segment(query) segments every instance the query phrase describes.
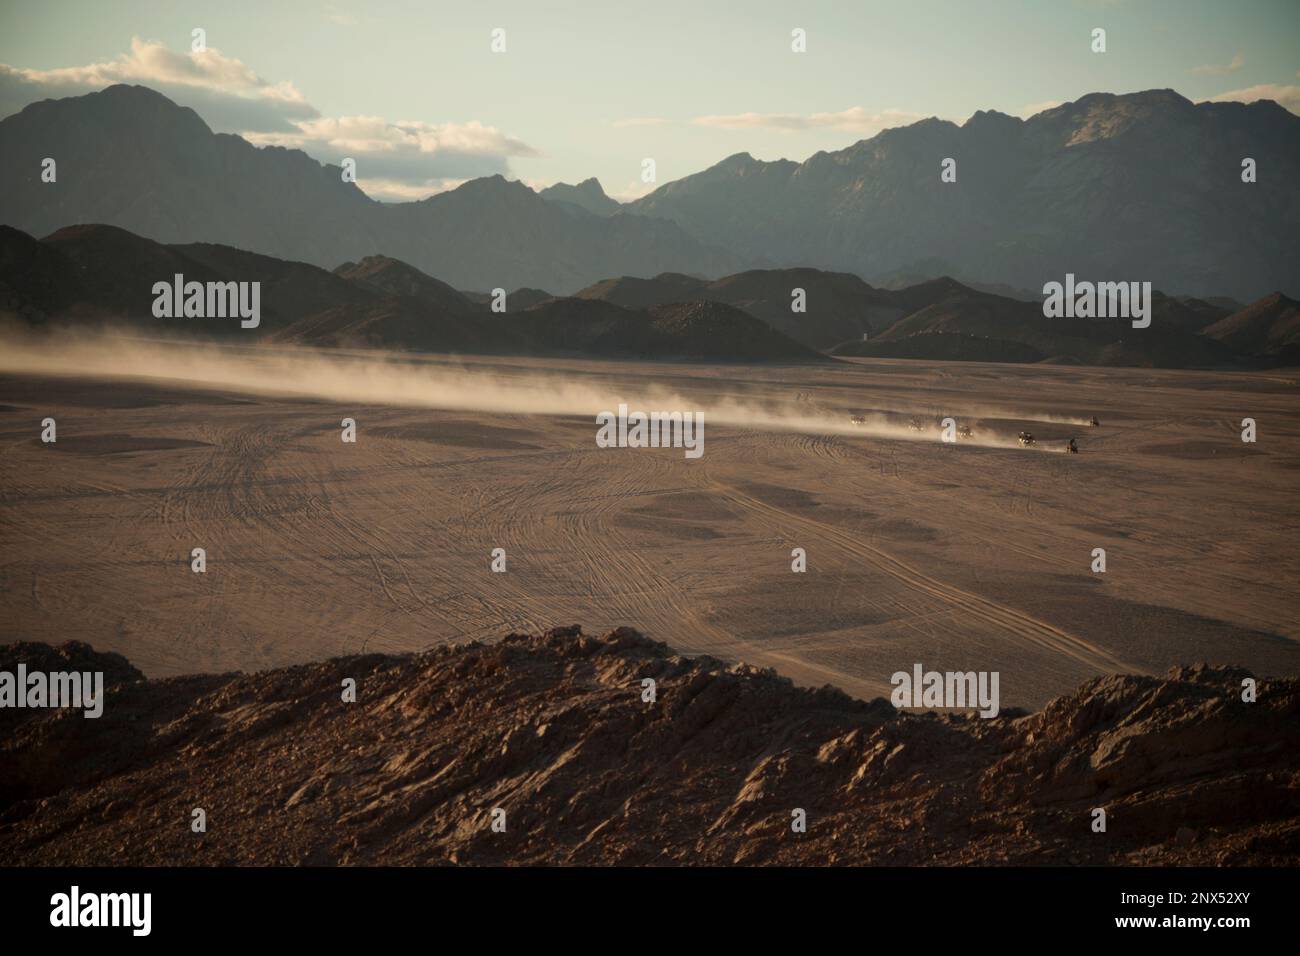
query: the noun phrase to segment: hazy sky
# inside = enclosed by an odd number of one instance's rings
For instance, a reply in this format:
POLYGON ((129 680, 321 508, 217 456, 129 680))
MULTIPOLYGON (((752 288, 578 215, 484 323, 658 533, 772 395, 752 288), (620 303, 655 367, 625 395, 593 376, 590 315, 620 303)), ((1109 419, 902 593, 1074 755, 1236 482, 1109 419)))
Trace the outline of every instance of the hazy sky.
POLYGON ((1300 114, 1300 0, 1012 0, 776 2, 772 0, 433 2, 318 3, 257 0, 139 2, 95 0, 0 0, 0 116, 42 97, 80 94, 116 82, 143 83, 196 110, 217 130, 242 133, 255 142, 299 145, 321 161, 355 156, 361 188, 380 198, 419 197, 471 177, 500 172, 536 186, 597 176, 609 193, 624 199, 650 190, 640 179, 641 159, 654 157, 660 183, 697 171, 735 152, 800 160, 929 115, 962 121, 979 108, 1023 115, 1092 91, 1126 92, 1169 86, 1193 100, 1273 98, 1300 114), (1092 28, 1107 29, 1107 53, 1090 52, 1092 28), (206 30, 207 53, 191 53, 191 30, 206 30), (791 52, 792 29, 807 31, 807 53, 791 52), (506 52, 490 52, 492 29, 505 29, 506 52))

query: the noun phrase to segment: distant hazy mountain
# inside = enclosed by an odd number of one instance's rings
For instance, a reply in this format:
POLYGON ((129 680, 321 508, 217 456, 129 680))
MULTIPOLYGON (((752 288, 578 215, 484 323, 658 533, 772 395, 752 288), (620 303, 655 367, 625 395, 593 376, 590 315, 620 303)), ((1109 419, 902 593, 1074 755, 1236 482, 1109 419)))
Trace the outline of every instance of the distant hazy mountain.
POLYGON ((1182 294, 1229 296, 1248 302, 1273 289, 1300 297, 1300 117, 1271 102, 1194 104, 1169 90, 1120 95, 1094 94, 1026 119, 979 111, 962 125, 933 119, 884 132, 839 151, 818 153, 804 162, 761 162, 742 152, 624 206, 607 197, 595 179, 536 192, 495 175, 419 202, 380 204, 301 151, 251 145, 239 137, 212 133, 198 115, 143 87, 117 86, 83 96, 35 103, 0 123, 0 221, 39 236, 76 223, 101 221, 165 243, 210 242, 330 268, 376 255, 392 256, 463 290, 539 288, 566 295, 609 276, 723 275, 772 266, 798 266, 862 276, 887 289, 946 274, 961 276, 984 291, 1030 294, 1069 272, 1089 280, 1139 280, 1182 294), (41 162, 46 156, 57 161, 57 182, 40 182, 41 162), (940 182, 941 161, 955 159, 957 182, 940 182), (1257 182, 1241 182, 1242 160, 1256 163, 1257 182))
POLYGON ((620 203, 606 195, 598 180, 592 177, 575 186, 564 183, 559 183, 541 190, 538 194, 544 199, 554 202, 566 203, 572 206, 576 206, 598 216, 607 216, 617 214, 622 208, 620 203))
POLYGON ((340 168, 323 166, 300 151, 272 147, 257 149, 238 136, 214 134, 192 109, 180 107, 162 95, 140 86, 115 86, 83 96, 38 102, 0 121, 0 221, 39 237, 77 223, 106 223, 163 243, 207 241, 329 267, 382 250, 381 235, 369 231, 382 220, 382 205, 371 201, 353 184, 342 182, 340 168), (57 182, 44 184, 39 177, 44 156, 56 160, 57 182))
POLYGON ((1085 279, 1150 280, 1158 287, 1195 295, 1226 294, 1249 301, 1274 288, 1300 297, 1300 118, 1273 102, 1194 104, 1170 90, 1123 95, 1092 94, 1024 120, 994 112, 978 112, 962 125, 933 119, 889 130, 839 151, 818 153, 805 162, 761 162, 742 152, 698 174, 667 184, 624 209, 672 219, 698 240, 726 248, 746 260, 811 265, 876 279, 934 258, 954 264, 953 272, 1032 291, 1071 272, 1085 279), (941 161, 956 159, 956 183, 940 182, 941 161), (1258 182, 1242 183, 1242 160, 1255 159, 1258 182))
POLYGON ((566 292, 613 274, 688 270, 719 274, 739 269, 740 260, 691 239, 671 222, 640 216, 575 215, 562 203, 549 202, 521 184, 497 176, 478 180, 419 202, 390 204, 373 202, 354 184, 343 182, 340 168, 320 164, 299 150, 254 147, 239 137, 213 133, 197 114, 144 87, 116 86, 89 95, 35 103, 0 123, 0 222, 40 237, 72 223, 103 222, 164 243, 211 242, 329 268, 376 254, 393 256, 460 288, 486 289, 531 286, 566 292), (57 182, 41 182, 42 159, 56 159, 57 182))

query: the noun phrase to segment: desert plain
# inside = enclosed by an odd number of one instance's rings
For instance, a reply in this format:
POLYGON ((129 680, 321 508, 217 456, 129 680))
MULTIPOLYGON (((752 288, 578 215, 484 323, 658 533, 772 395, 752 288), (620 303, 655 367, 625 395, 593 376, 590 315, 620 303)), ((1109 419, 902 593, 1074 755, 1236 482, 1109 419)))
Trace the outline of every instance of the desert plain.
POLYGON ((769 667, 803 685, 833 684, 858 697, 889 696, 891 674, 920 663, 928 670, 999 671, 1003 707, 1035 708, 1100 673, 1157 674, 1192 661, 1238 664, 1262 675, 1300 675, 1300 495, 1300 377, 1293 372, 1213 372, 860 359, 792 366, 731 366, 546 359, 475 359, 120 345, 92 349, 6 349, 0 364, 0 641, 80 642, 123 654, 149 677, 268 668, 366 651, 399 652, 578 623, 592 633, 626 624, 681 651, 769 667), (679 448, 598 448, 595 415, 620 405, 705 412, 705 453, 693 460, 679 448), (943 417, 971 427, 970 439, 941 441, 943 417), (206 549, 206 572, 191 571, 192 549, 206 549), (343 418, 356 420, 356 443, 341 441, 343 418), (41 442, 43 419, 57 422, 57 441, 41 442), (1242 419, 1255 420, 1256 442, 1242 442, 1242 419), (793 549, 804 549, 807 571, 792 572, 793 549), (493 549, 505 550, 505 572, 493 572, 493 549), (1105 573, 1093 571, 1096 548, 1105 549, 1105 573))

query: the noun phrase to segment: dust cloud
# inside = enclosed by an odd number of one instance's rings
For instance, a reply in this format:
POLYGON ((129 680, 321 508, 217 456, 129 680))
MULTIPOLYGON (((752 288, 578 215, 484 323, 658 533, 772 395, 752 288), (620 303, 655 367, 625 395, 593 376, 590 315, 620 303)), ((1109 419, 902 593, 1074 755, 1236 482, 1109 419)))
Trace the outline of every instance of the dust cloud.
MULTIPOLYGON (((938 418, 926 414, 920 431, 898 417, 874 411, 851 421, 849 415, 791 395, 720 398, 695 389, 688 394, 653 381, 653 373, 628 375, 625 368, 606 377, 586 375, 581 383, 566 373, 468 363, 446 358, 260 345, 251 347, 149 340, 111 334, 57 333, 39 336, 6 335, 0 353, 0 371, 44 375, 156 381, 267 396, 288 396, 334 402, 479 411, 518 415, 579 416, 587 419, 625 403, 631 411, 702 411, 705 422, 751 429, 920 441, 939 441, 942 433, 938 418)), ((1019 448, 1016 436, 982 429, 959 443, 968 446, 1019 448)), ((1034 420, 1086 423, 1086 419, 1021 415, 1034 420)), ((1058 451, 1038 444, 1032 450, 1058 451)), ((966 421, 986 416, 969 414, 966 421)))

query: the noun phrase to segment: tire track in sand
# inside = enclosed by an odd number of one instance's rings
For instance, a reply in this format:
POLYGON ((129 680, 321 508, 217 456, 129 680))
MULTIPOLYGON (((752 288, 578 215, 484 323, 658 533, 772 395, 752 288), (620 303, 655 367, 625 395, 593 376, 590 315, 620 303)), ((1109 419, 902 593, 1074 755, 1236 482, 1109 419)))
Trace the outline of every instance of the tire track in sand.
POLYGON ((1067 658, 1097 673, 1149 673, 1146 669, 1113 656, 1101 647, 1056 628, 1029 615, 936 579, 880 549, 863 543, 850 534, 828 524, 796 514, 766 503, 724 483, 711 479, 711 486, 723 497, 775 523, 795 524, 816 533, 908 587, 968 613, 1036 648, 1067 658))

